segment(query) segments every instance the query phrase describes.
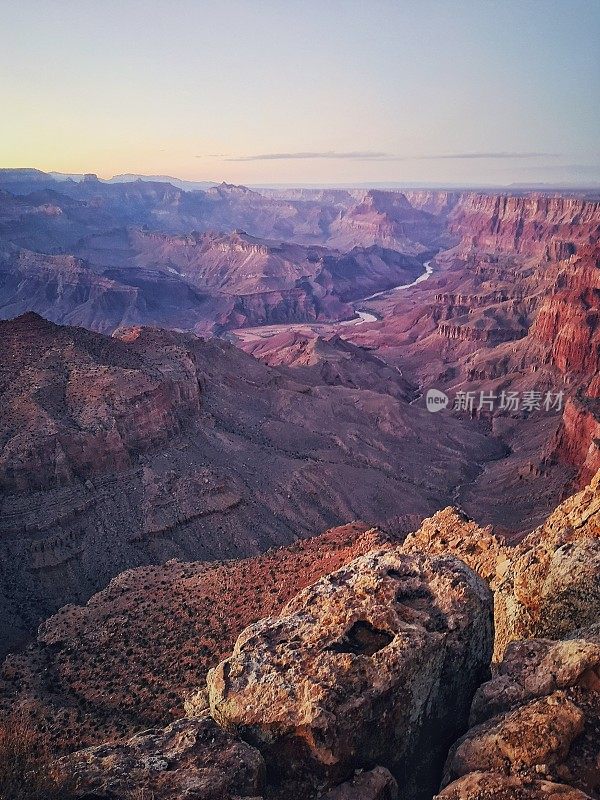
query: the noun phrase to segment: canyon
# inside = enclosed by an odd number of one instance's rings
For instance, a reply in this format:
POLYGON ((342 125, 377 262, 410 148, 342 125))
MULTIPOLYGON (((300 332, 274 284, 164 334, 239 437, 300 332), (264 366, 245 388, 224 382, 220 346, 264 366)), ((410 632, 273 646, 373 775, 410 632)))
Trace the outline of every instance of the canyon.
POLYGON ((105 800, 176 799, 353 800, 485 800, 598 799, 600 554, 600 198, 594 192, 340 189, 255 189, 227 184, 194 187, 165 180, 72 180, 33 170, 0 170, 0 658, 0 727, 18 716, 40 732, 55 763, 74 780, 64 798, 105 800), (431 414, 425 400, 430 388, 447 395, 448 406, 431 414))
POLYGON ((3 643, 13 643, 63 603, 83 600, 124 568, 175 558, 225 558, 246 556, 349 520, 366 519, 398 531, 450 501, 453 487, 473 478, 476 459, 501 457, 502 446, 483 431, 449 417, 437 424, 430 445, 431 465, 423 464, 418 448, 424 430, 431 425, 427 410, 410 404, 411 388, 401 376, 352 345, 330 343, 347 365, 347 378, 315 365, 297 374, 293 367, 269 367, 225 341, 147 328, 123 329, 114 337, 55 325, 31 313, 0 325, 4 345, 0 358, 2 457, 0 461, 3 643))
POLYGON ((4 583, 13 587, 2 599, 5 648, 26 639, 42 619, 66 602, 83 600, 123 569, 170 558, 240 557, 359 518, 402 536, 421 518, 453 500, 479 522, 517 539, 534 528, 569 491, 588 482, 600 464, 598 239, 600 204, 596 197, 430 191, 332 190, 260 192, 227 184, 189 191, 161 181, 100 182, 93 175, 76 182, 33 171, 0 170, 0 316, 17 318, 3 324, 0 496, 4 583), (561 408, 427 414, 422 396, 430 386, 449 394, 561 393, 561 408), (116 542, 109 555, 99 552, 103 538, 116 542), (10 564, 28 564, 16 575, 10 564))

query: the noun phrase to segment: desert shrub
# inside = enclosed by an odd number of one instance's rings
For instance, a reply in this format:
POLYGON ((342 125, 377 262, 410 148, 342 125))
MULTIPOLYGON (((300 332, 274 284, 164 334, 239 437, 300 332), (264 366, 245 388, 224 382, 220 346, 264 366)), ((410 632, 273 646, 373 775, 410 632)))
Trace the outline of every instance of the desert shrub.
POLYGON ((65 776, 61 775, 55 761, 50 754, 42 736, 37 732, 33 724, 22 715, 10 717, 0 723, 0 800, 67 800, 70 796, 65 776))

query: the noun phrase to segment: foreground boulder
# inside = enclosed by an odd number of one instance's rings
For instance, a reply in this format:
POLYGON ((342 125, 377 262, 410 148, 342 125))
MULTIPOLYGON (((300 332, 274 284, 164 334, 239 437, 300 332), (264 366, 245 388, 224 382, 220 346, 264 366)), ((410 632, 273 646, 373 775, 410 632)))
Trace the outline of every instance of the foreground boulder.
POLYGON ((263 786, 264 764, 261 754, 247 744, 236 740, 221 729, 209 717, 181 718, 165 729, 152 729, 139 734, 124 743, 102 745, 77 752, 63 759, 61 765, 74 783, 76 797, 98 800, 137 800, 156 797, 162 800, 179 800, 184 797, 196 800, 229 800, 260 795, 263 786))
POLYGON ((571 630, 591 624, 600 619, 600 471, 589 486, 560 505, 544 524, 527 537, 510 555, 511 563, 502 578, 495 583, 495 622, 496 628, 495 659, 501 659, 507 645, 514 640, 537 637, 557 639, 565 635, 571 630))
POLYGON ((542 780, 524 781, 518 778, 486 773, 472 773, 455 782, 436 796, 436 800, 592 800, 589 796, 580 791, 564 785, 557 784, 542 780))
POLYGON ((487 798, 527 798, 545 800, 549 797, 572 798, 598 798, 600 791, 600 624, 576 632, 572 638, 562 641, 543 639, 515 642, 509 645, 504 660, 496 667, 493 679, 481 686, 474 698, 471 715, 472 729, 451 749, 446 766, 445 783, 451 782, 439 797, 455 800, 483 800, 487 798))
POLYGON ((439 784, 442 761, 450 744, 465 728, 472 695, 488 669, 492 643, 491 596, 485 583, 457 558, 402 554, 399 550, 373 551, 310 586, 289 602, 278 618, 268 618, 247 628, 238 638, 232 655, 208 673, 210 712, 220 724, 261 750, 266 760, 269 782, 278 787, 278 797, 311 797, 350 778, 354 771, 378 764, 389 769, 397 780, 402 798, 430 798, 439 784))

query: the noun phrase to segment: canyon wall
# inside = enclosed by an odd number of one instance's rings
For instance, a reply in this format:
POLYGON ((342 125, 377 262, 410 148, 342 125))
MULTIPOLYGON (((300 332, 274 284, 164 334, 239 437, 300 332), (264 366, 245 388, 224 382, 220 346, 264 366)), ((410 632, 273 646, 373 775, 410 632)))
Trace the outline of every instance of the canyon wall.
POLYGON ((555 197, 535 194, 522 196, 468 193, 462 196, 448 217, 449 230, 461 238, 462 245, 490 251, 497 251, 556 260, 566 259, 580 248, 595 244, 600 233, 600 202, 571 197, 555 197))

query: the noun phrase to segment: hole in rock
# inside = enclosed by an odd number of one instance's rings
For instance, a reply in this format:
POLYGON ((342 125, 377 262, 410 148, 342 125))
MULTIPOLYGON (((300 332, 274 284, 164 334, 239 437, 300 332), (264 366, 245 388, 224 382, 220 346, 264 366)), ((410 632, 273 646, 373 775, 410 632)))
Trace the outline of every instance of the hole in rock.
POLYGON ((424 604, 420 601, 432 599, 432 595, 429 589, 422 586, 415 587, 417 588, 406 587, 399 589, 396 594, 396 601, 402 603, 423 606, 424 604))
POLYGON ((390 577, 397 579, 413 578, 418 577, 418 573, 408 567, 400 569, 395 568, 391 568, 386 571, 386 574, 390 577))
POLYGON ((391 643, 394 637, 389 632, 377 629, 367 621, 359 620, 353 624, 347 632, 339 641, 332 644, 328 649, 334 652, 345 653, 351 653, 359 655, 366 655, 371 656, 391 643))

